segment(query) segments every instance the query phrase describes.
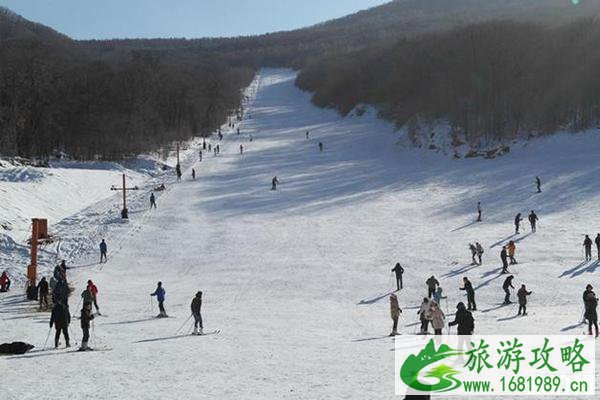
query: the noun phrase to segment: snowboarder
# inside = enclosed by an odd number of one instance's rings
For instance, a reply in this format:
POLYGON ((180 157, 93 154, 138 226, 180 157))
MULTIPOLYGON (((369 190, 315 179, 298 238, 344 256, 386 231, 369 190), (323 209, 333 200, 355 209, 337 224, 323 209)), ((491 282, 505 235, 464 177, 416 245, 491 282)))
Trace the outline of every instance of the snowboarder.
POLYGON ((201 315, 202 297, 202 291, 198 291, 195 296, 191 303, 191 312, 195 320, 194 324, 194 328, 193 335, 203 335, 203 324, 201 315))
POLYGON ((528 219, 530 223, 532 232, 536 232, 537 221, 539 220, 539 219, 535 212, 534 213, 533 209, 529 215, 528 219))
POLYGON ((240 144, 239 149, 240 147, 240 154, 244 154, 243 153, 244 148, 243 145, 240 144))
POLYGON ((472 335, 474 331, 474 319, 471 312, 467 310, 463 302, 459 302, 457 305, 457 310, 454 321, 450 322, 448 325, 450 327, 458 325, 457 330, 457 335, 472 335))
POLYGON ((508 264, 507 257, 508 259, 507 251, 507 247, 505 246, 503 246, 501 251, 500 256, 502 263, 502 270, 501 274, 509 273, 508 272, 508 264))
POLYGON ((527 291, 525 284, 522 284, 521 288, 518 290, 517 295, 519 304, 519 308, 518 315, 521 315, 521 311, 523 316, 527 315, 526 309, 527 301, 527 296, 531 295, 533 291, 527 291))
POLYGON ((541 180, 538 175, 537 177, 536 175, 536 181, 537 193, 541 193, 542 192, 541 189, 541 180))
POLYGON ((62 301, 58 300, 55 304, 52 311, 50 321, 50 329, 54 325, 56 330, 55 337, 55 348, 58 348, 61 331, 65 339, 67 349, 70 346, 68 330, 68 327, 70 323, 70 313, 67 307, 62 301))
POLYGON ((520 223, 522 220, 521 213, 518 213, 515 218, 514 222, 515 228, 515 234, 519 234, 520 228, 520 223))
POLYGON ((399 317, 402 312, 401 308, 399 306, 398 300, 396 295, 392 293, 391 295, 390 293, 390 309, 391 317, 393 321, 393 326, 392 331, 389 336, 393 336, 398 335, 397 329, 399 317))
POLYGON ((319 147, 319 151, 322 152, 323 150, 323 143, 321 142, 319 142, 318 147, 319 147))
POLYGON ((598 299, 593 291, 593 287, 589 284, 588 284, 585 291, 583 295, 583 299, 585 308, 584 316, 588 323, 588 334, 592 336, 592 326, 596 327, 595 328, 595 336, 598 337, 599 333, 597 319, 598 321, 597 312, 598 299))
POLYGON ((436 289, 437 286, 439 286, 439 283, 437 279, 432 275, 431 277, 427 279, 426 284, 428 287, 428 298, 431 298, 436 289))
POLYGON ((182 176, 181 167, 179 163, 176 166, 177 183, 178 182, 180 182, 182 176))
POLYGON ((0 292, 6 292, 10 290, 10 286, 11 282, 9 277, 8 276, 7 271, 3 271, 0 277, 0 292))
POLYGON ((419 310, 417 313, 420 317, 421 326, 420 330, 420 334, 428 334, 428 326, 430 318, 429 311, 430 305, 429 300, 428 298, 424 298, 419 310))
POLYGON ((503 284, 503 289, 505 293, 504 305, 505 304, 509 304, 511 303, 510 298, 510 293, 511 295, 509 288, 515 289, 514 288, 512 284, 514 277, 513 275, 509 275, 505 280, 503 284))
POLYGON ((442 335, 442 330, 445 324, 444 322, 445 316, 439 305, 436 301, 432 301, 430 306, 429 315, 431 320, 431 324, 434 330, 434 335, 442 335))
POLYGON ((600 261, 600 233, 596 235, 595 242, 597 248, 598 258, 600 261))
POLYGON ((107 245, 104 238, 103 240, 102 238, 100 245, 99 244, 100 254, 100 263, 104 262, 103 261, 103 259, 106 264, 107 260, 107 245))
POLYGON ((192 179, 195 180, 196 178, 196 173, 194 168, 192 168, 192 179))
POLYGON ((482 220, 482 213, 481 202, 478 202, 477 205, 477 214, 478 212, 477 222, 481 222, 482 220))
POLYGON ((279 184, 279 180, 278 180, 277 176, 274 176, 272 179, 272 189, 270 190, 277 190, 277 185, 279 184))
POLYGON ((463 287, 458 289, 461 290, 465 290, 467 295, 468 306, 467 310, 472 311, 470 310, 476 311, 475 294, 472 284, 467 277, 463 277, 463 287))
POLYGON ((157 288, 154 292, 149 295, 154 296, 156 296, 158 301, 159 311, 160 311, 156 318, 159 318, 168 317, 164 308, 165 292, 164 288, 162 286, 162 282, 159 281, 157 284, 157 288))
POLYGON ((154 192, 150 193, 150 209, 155 208, 156 208, 156 196, 154 196, 154 192))
POLYGON ((39 299, 39 309, 41 312, 42 308, 45 310, 48 308, 48 300, 49 286, 47 281, 45 277, 43 277, 40 281, 37 286, 39 299))
POLYGON ((91 303, 84 303, 81 312, 80 317, 81 327, 83 334, 81 345, 79 351, 93 350, 88 347, 89 337, 90 321, 94 319, 94 316, 91 311, 91 303))
POLYGON ((98 290, 96 286, 92 281, 93 280, 88 280, 87 283, 87 289, 89 292, 91 296, 91 302, 94 306, 98 315, 101 315, 97 301, 97 298, 98 290))
POLYGON ((588 235, 585 235, 585 240, 584 238, 583 246, 585 250, 585 260, 587 261, 591 261, 592 257, 592 245, 593 243, 591 239, 588 235))
POLYGON ((441 286, 438 286, 436 290, 433 295, 433 298, 435 302, 439 305, 441 304, 441 299, 443 299, 443 290, 441 286))
POLYGON ((396 281, 397 285, 397 291, 401 290, 403 287, 402 274, 403 276, 404 271, 403 267, 398 262, 392 270, 395 274, 396 281))
POLYGON ((482 246, 479 242, 476 242, 477 257, 478 257, 479 265, 482 265, 482 256, 484 252, 484 250, 482 246))
POLYGON ((471 243, 469 243, 469 248, 472 254, 472 264, 470 265, 478 265, 477 260, 476 262, 477 250, 476 246, 471 243))
POLYGON ((508 256, 510 260, 510 265, 514 265, 518 263, 514 257, 516 252, 516 246, 514 242, 514 241, 511 240, 506 247, 507 247, 508 256))

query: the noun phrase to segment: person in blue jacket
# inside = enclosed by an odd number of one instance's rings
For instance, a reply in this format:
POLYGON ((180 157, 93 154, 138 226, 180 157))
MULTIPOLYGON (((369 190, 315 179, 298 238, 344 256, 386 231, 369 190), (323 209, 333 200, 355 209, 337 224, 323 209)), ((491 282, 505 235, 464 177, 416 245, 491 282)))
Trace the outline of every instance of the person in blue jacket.
POLYGON ((103 238, 99 246, 100 250, 100 262, 101 264, 104 259, 105 264, 107 260, 107 245, 104 239, 103 238))
POLYGON ((158 301, 159 311, 161 312, 156 316, 159 318, 168 317, 164 308, 165 292, 164 288, 162 286, 162 282, 158 282, 156 290, 152 293, 149 295, 154 296, 156 296, 158 301))

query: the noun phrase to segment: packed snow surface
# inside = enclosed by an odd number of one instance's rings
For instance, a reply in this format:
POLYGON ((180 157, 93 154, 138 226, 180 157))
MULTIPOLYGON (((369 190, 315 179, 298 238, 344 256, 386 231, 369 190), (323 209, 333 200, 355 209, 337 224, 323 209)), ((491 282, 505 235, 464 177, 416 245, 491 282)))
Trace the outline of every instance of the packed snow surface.
MULTIPOLYGON (((189 151, 185 160, 183 182, 175 184, 172 171, 151 181, 132 202, 129 222, 120 221, 116 199, 80 209, 50 195, 2 208, 3 215, 21 206, 25 217, 49 215, 67 239, 62 251, 75 268, 68 272, 75 291, 70 300, 72 314, 79 314, 79 295, 89 278, 98 285, 100 310, 108 316, 95 318, 91 345, 113 351, 77 353, 42 350, 48 329, 49 314, 36 312, 33 304, 24 302, 21 287, 0 295, 0 341, 22 340, 37 345, 28 355, 1 357, 2 399, 394 399, 394 340, 384 336, 392 330, 387 294, 395 289, 390 270, 398 260, 405 267, 404 288, 399 294, 402 313, 400 330, 404 334, 416 333, 418 304, 426 292, 425 279, 435 274, 449 299, 441 307, 452 315, 457 302, 466 300, 459 288, 465 275, 474 283, 478 310, 474 314, 477 333, 583 334, 581 296, 587 282, 596 286, 599 261, 582 262, 583 233, 597 234, 600 211, 599 161, 600 137, 594 134, 558 135, 512 149, 511 153, 494 160, 458 160, 397 145, 401 134, 369 112, 361 117, 340 118, 334 111, 320 109, 310 104, 310 95, 295 88, 293 71, 264 69, 249 88, 244 120, 234 129, 225 128, 219 156, 206 152, 199 163, 196 148, 189 151), (531 291, 528 317, 516 317, 517 306, 501 307, 500 245, 512 239, 517 243, 517 266, 511 267, 517 286, 525 283, 531 291), (191 330, 190 303, 197 290, 204 291, 203 312, 205 331, 220 330, 219 334, 202 337, 181 335, 191 330), (537 234, 525 227, 520 235, 514 235, 513 218, 520 211, 525 217, 532 208, 541 217, 537 234), (158 309, 149 296, 161 280, 166 290, 166 310, 173 318, 155 319, 158 309), (468 243, 480 241, 485 249, 483 266, 471 267, 468 243), (168 189, 158 197, 158 209, 149 211, 148 188, 165 181, 168 189), (105 236, 109 249, 109 263, 98 265, 97 242, 105 236), (477 200, 482 202, 483 222, 474 223, 477 200), (542 177, 543 193, 535 194, 534 176, 542 177), (277 191, 270 190, 273 175, 281 181, 277 191), (191 180, 191 167, 196 169, 197 180, 191 180)), ((2 177, 4 195, 15 197, 23 185, 35 185, 37 172, 28 170, 26 180, 18 173, 2 177)), ((71 178, 80 182, 71 200, 88 195, 99 196, 93 172, 81 170, 71 178)), ((82 340, 78 319, 71 322, 72 345, 82 340)), ((24 269, 28 255, 17 249, 14 257, 24 269)), ((103 177, 102 190, 116 177, 103 177)))

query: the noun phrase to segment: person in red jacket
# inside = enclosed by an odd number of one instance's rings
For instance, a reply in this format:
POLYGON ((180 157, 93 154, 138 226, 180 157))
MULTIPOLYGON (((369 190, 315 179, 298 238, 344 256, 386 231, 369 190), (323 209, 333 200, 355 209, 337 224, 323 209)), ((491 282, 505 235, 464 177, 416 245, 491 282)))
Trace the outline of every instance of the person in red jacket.
POLYGON ((4 271, 0 277, 0 292, 5 292, 9 290, 11 282, 8 276, 6 271, 4 271))
POLYGON ((98 290, 95 284, 90 280, 88 280, 87 285, 87 287, 92 297, 92 301, 96 309, 98 315, 101 315, 98 305, 97 300, 97 296, 98 290))

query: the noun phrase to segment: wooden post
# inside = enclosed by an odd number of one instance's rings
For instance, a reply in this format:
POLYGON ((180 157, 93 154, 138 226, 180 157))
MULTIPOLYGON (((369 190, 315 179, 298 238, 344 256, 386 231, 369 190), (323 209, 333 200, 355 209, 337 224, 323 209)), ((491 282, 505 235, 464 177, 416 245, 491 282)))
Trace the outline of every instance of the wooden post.
POLYGON ((112 185, 111 190, 122 190, 123 192, 123 208, 121 213, 121 217, 124 219, 128 219, 128 213, 126 196, 126 192, 129 190, 136 190, 140 189, 137 186, 132 188, 127 188, 126 183, 126 176, 124 173, 122 176, 122 187, 120 188, 113 186, 112 185))

